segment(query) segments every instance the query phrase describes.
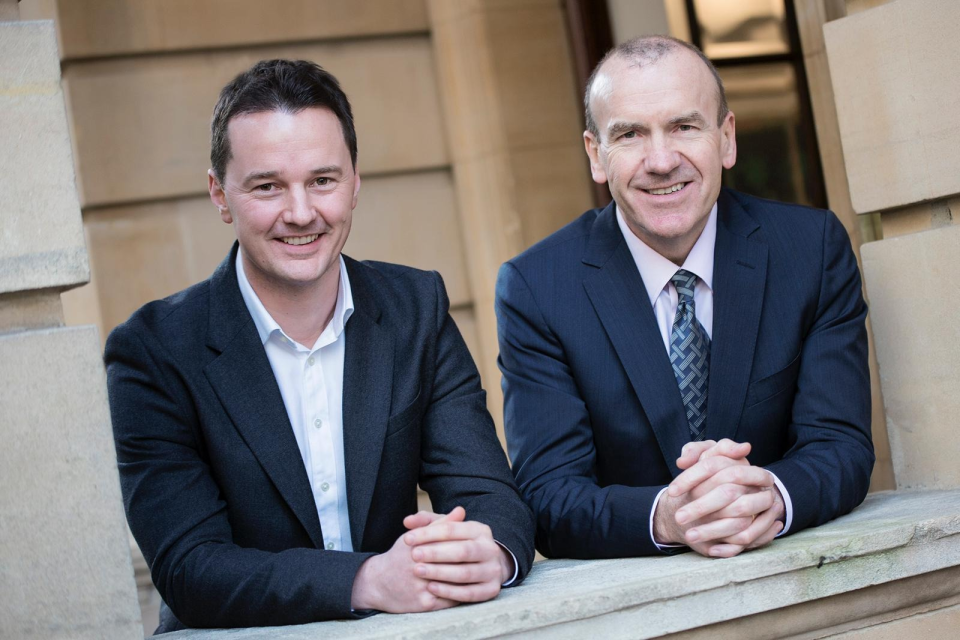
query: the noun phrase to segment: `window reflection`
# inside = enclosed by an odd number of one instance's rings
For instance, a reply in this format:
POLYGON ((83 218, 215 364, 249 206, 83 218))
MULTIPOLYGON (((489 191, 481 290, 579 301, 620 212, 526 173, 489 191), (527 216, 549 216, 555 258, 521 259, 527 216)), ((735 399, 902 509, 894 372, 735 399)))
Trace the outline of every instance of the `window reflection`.
POLYGON ((728 103, 736 118, 736 135, 738 146, 738 158, 734 169, 724 172, 724 181, 726 185, 757 196, 811 205, 806 185, 810 168, 801 136, 801 113, 794 69, 790 63, 769 64, 728 67, 721 67, 719 71, 727 92, 728 103))
POLYGON ((783 0, 693 0, 701 30, 703 52, 711 59, 736 58, 764 55, 784 54, 789 52, 785 21, 785 9, 783 0))

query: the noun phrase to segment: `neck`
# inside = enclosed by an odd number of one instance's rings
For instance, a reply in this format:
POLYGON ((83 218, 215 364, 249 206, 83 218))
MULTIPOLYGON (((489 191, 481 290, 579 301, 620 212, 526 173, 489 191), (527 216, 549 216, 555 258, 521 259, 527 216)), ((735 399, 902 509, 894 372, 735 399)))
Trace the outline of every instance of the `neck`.
POLYGON ((245 273, 251 286, 265 308, 288 336, 297 342, 309 348, 313 347, 320 335, 331 320, 335 311, 340 283, 340 269, 339 260, 334 261, 326 273, 316 282, 301 286, 281 285, 262 277, 247 265, 244 257, 245 273))
POLYGON ((629 219, 625 218, 628 227, 634 235, 659 254, 679 267, 683 265, 706 226, 706 219, 689 233, 678 237, 660 237, 645 233, 634 228, 629 219))
POLYGON ((678 239, 674 242, 666 241, 661 241, 656 244, 649 244, 655 251, 679 267, 683 265, 696 242, 699 235, 691 242, 678 239))

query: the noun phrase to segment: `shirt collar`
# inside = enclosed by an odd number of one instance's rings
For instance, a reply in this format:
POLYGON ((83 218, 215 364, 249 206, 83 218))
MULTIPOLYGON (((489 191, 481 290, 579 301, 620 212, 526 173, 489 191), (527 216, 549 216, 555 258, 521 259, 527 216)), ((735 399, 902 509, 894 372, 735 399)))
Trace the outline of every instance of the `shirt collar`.
MULTIPOLYGON (((238 249, 236 260, 236 268, 239 288, 245 304, 255 324, 262 343, 265 344, 276 331, 291 342, 295 342, 285 334, 282 329, 266 309, 253 289, 244 271, 242 258, 242 249, 238 249)), ((354 311, 354 306, 351 287, 344 259, 340 254, 339 259, 340 276, 336 304, 333 316, 327 328, 333 329, 334 339, 339 338, 347 321, 354 311)))
MULTIPOLYGON (((678 269, 677 265, 654 250, 636 236, 628 227, 618 206, 616 212, 618 225, 639 271, 652 306, 678 269)), ((682 268, 695 274, 712 291, 712 285, 717 219, 717 204, 715 203, 711 210, 705 227, 683 264, 682 268)))

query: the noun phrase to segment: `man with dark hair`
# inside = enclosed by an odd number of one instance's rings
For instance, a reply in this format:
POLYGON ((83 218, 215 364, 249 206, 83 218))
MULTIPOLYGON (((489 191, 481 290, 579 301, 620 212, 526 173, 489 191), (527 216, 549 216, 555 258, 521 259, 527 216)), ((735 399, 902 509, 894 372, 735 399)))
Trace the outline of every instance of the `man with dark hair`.
POLYGON ((283 625, 357 616, 366 611, 415 612, 486 600, 523 578, 533 561, 531 513, 519 497, 488 412, 477 370, 448 311, 448 300, 439 274, 384 263, 355 261, 342 255, 360 188, 356 136, 349 102, 333 76, 310 62, 277 60, 260 62, 224 88, 213 117, 209 193, 224 222, 234 225, 238 242, 211 278, 171 297, 146 305, 110 334, 106 350, 108 385, 127 518, 165 603, 158 633, 182 628, 283 625), (417 512, 417 483, 429 493, 435 512, 417 512))
POLYGON ((585 98, 587 128, 583 137, 594 181, 608 184, 614 201, 603 210, 593 210, 501 267, 496 298, 508 446, 517 482, 537 521, 537 547, 544 555, 589 558, 634 556, 670 552, 687 547, 706 556, 728 557, 849 512, 865 498, 874 459, 870 431, 870 398, 864 304, 856 261, 844 228, 831 212, 762 200, 721 188, 721 173, 736 163, 735 121, 716 70, 696 47, 669 37, 646 37, 627 42, 608 54, 590 77, 585 98))

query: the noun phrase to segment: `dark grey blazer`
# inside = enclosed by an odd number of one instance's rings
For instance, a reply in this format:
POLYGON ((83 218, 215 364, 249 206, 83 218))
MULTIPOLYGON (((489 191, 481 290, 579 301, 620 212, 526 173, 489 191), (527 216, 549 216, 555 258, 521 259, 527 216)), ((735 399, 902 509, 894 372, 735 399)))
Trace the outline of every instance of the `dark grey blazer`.
POLYGON ((343 408, 347 493, 354 554, 324 550, 323 534, 305 470, 269 361, 236 283, 236 246, 210 279, 166 299, 147 304, 110 334, 105 355, 111 408, 126 514, 161 596, 178 619, 166 616, 157 632, 189 627, 227 627, 295 624, 351 616, 351 587, 360 564, 374 553, 387 551, 405 530, 401 519, 417 510, 416 484, 428 492, 437 513, 464 505, 468 518, 489 524, 496 539, 516 554, 521 579, 533 563, 532 515, 518 495, 486 405, 477 370, 448 310, 448 301, 440 275, 400 266, 346 259, 356 309, 346 325, 343 408))

